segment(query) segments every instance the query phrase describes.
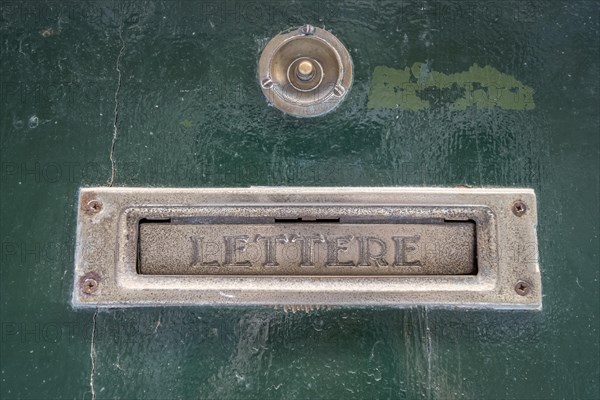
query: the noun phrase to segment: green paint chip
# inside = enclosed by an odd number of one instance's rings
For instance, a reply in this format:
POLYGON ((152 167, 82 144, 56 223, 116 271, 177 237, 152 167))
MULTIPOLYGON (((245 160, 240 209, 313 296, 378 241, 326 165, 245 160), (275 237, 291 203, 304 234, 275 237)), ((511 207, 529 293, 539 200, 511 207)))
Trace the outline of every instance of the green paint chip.
POLYGON ((193 124, 189 119, 185 119, 180 122, 180 125, 185 128, 191 128, 193 124))
POLYGON ((509 110, 531 110, 535 108, 533 96, 535 92, 533 88, 525 85, 510 75, 505 74, 490 66, 481 67, 475 64, 466 71, 452 74, 446 74, 430 70, 428 64, 416 62, 411 68, 398 69, 382 66, 377 66, 374 71, 368 98, 368 108, 374 109, 387 108, 395 108, 414 111, 430 108, 433 104, 446 106, 452 109, 463 110, 470 106, 481 108, 490 108, 497 107, 509 110), (456 97, 457 90, 462 94, 456 97))

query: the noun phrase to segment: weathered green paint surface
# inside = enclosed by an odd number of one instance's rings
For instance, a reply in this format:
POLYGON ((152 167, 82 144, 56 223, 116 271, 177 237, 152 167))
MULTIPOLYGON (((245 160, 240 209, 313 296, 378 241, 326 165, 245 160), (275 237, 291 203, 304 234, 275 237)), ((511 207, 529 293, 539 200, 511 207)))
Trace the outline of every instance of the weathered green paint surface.
POLYGON ((26 1, 1 3, 1 120, 0 397, 5 398, 92 398, 132 398, 283 398, 292 399, 325 398, 511 398, 599 398, 599 206, 599 11, 597 1, 481 2, 318 1, 265 2, 241 1, 217 2, 168 1, 85 2, 26 1), (76 192, 81 185, 105 185, 110 179, 114 159, 114 186, 379 185, 532 186, 538 193, 540 257, 545 297, 543 312, 364 309, 326 309, 292 313, 282 309, 180 308, 115 310, 98 312, 74 311, 69 305, 75 232, 76 192), (267 107, 254 75, 260 50, 275 33, 306 22, 331 29, 349 48, 355 65, 355 82, 347 100, 334 113, 316 119, 298 120, 267 107), (525 108, 490 104, 486 98, 454 104, 462 95, 444 89, 456 82, 470 82, 477 70, 496 74, 492 81, 481 78, 474 91, 501 78, 526 88, 534 100, 525 108), (409 72, 426 87, 418 94, 429 106, 399 107, 388 91, 377 100, 372 95, 386 74, 409 72))

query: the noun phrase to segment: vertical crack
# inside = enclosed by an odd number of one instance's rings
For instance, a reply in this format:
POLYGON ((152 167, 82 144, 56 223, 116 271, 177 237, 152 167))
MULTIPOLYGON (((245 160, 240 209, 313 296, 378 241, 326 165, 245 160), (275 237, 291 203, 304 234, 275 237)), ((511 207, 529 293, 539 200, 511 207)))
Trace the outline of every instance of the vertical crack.
POLYGON ((97 307, 93 315, 92 324, 91 342, 90 349, 91 368, 90 371, 90 384, 91 400, 95 400, 95 394, 94 377, 96 362, 96 351, 95 347, 96 329, 96 322, 98 311, 97 307))
POLYGON ((111 176, 107 183, 109 187, 113 186, 116 173, 116 162, 114 156, 116 142, 119 131, 118 127, 119 121, 119 97, 121 86, 122 75, 120 65, 121 59, 125 52, 125 42, 123 38, 123 18, 121 21, 119 28, 119 38, 121 43, 121 47, 118 54, 116 62, 116 70, 118 74, 117 86, 114 97, 115 103, 114 109, 113 130, 113 134, 109 157, 111 165, 111 176))
POLYGON ((425 346, 427 354, 427 398, 430 399, 432 398, 431 394, 432 384, 432 353, 431 332, 429 327, 428 314, 428 307, 426 306, 424 307, 425 317, 425 346))

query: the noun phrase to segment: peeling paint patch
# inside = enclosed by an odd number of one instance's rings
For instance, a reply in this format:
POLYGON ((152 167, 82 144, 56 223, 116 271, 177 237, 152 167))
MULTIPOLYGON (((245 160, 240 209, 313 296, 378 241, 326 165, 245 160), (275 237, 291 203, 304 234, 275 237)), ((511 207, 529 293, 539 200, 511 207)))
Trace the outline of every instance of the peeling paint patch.
POLYGON ((505 74, 490 66, 481 67, 475 63, 467 71, 450 74, 432 71, 429 62, 425 63, 416 62, 413 66, 402 69, 397 69, 384 66, 377 66, 374 70, 369 93, 367 107, 371 109, 394 108, 415 111, 442 106, 457 110, 463 110, 470 106, 483 109, 496 107, 509 110, 531 110, 535 108, 534 97, 534 89, 522 83, 510 75, 505 74))
POLYGON ((180 121, 180 125, 183 127, 188 129, 192 127, 193 125, 192 121, 188 119, 183 119, 185 120, 180 121))

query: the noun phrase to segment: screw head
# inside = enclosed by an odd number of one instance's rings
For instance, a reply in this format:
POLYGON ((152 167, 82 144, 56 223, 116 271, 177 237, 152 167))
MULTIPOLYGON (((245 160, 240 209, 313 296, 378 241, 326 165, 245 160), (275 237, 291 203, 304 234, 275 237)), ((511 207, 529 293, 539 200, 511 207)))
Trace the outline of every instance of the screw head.
POLYGON ((336 85, 333 90, 333 94, 336 96, 341 97, 346 91, 346 89, 341 85, 336 85))
POLYGON ((99 284, 100 279, 98 275, 92 272, 85 275, 80 278, 80 288, 83 293, 88 294, 93 294, 98 290, 99 284))
POLYGON ((261 86, 266 89, 269 89, 273 87, 274 83, 270 78, 264 78, 261 82, 261 86))
POLYGON ((516 293, 521 296, 525 296, 530 293, 531 287, 529 283, 521 280, 519 280, 515 286, 515 289, 514 287, 516 293))
POLYGON ((512 211, 515 216, 519 217, 523 216, 526 212, 527 211, 527 207, 525 203, 523 201, 519 200, 514 202, 512 207, 512 211))
POLYGON ((306 35, 310 35, 314 34, 315 30, 315 27, 309 24, 306 24, 300 28, 300 31, 301 33, 306 35))
POLYGON ((99 200, 95 199, 89 201, 86 206, 86 211, 91 214, 95 214, 100 212, 103 208, 103 203, 99 200))

